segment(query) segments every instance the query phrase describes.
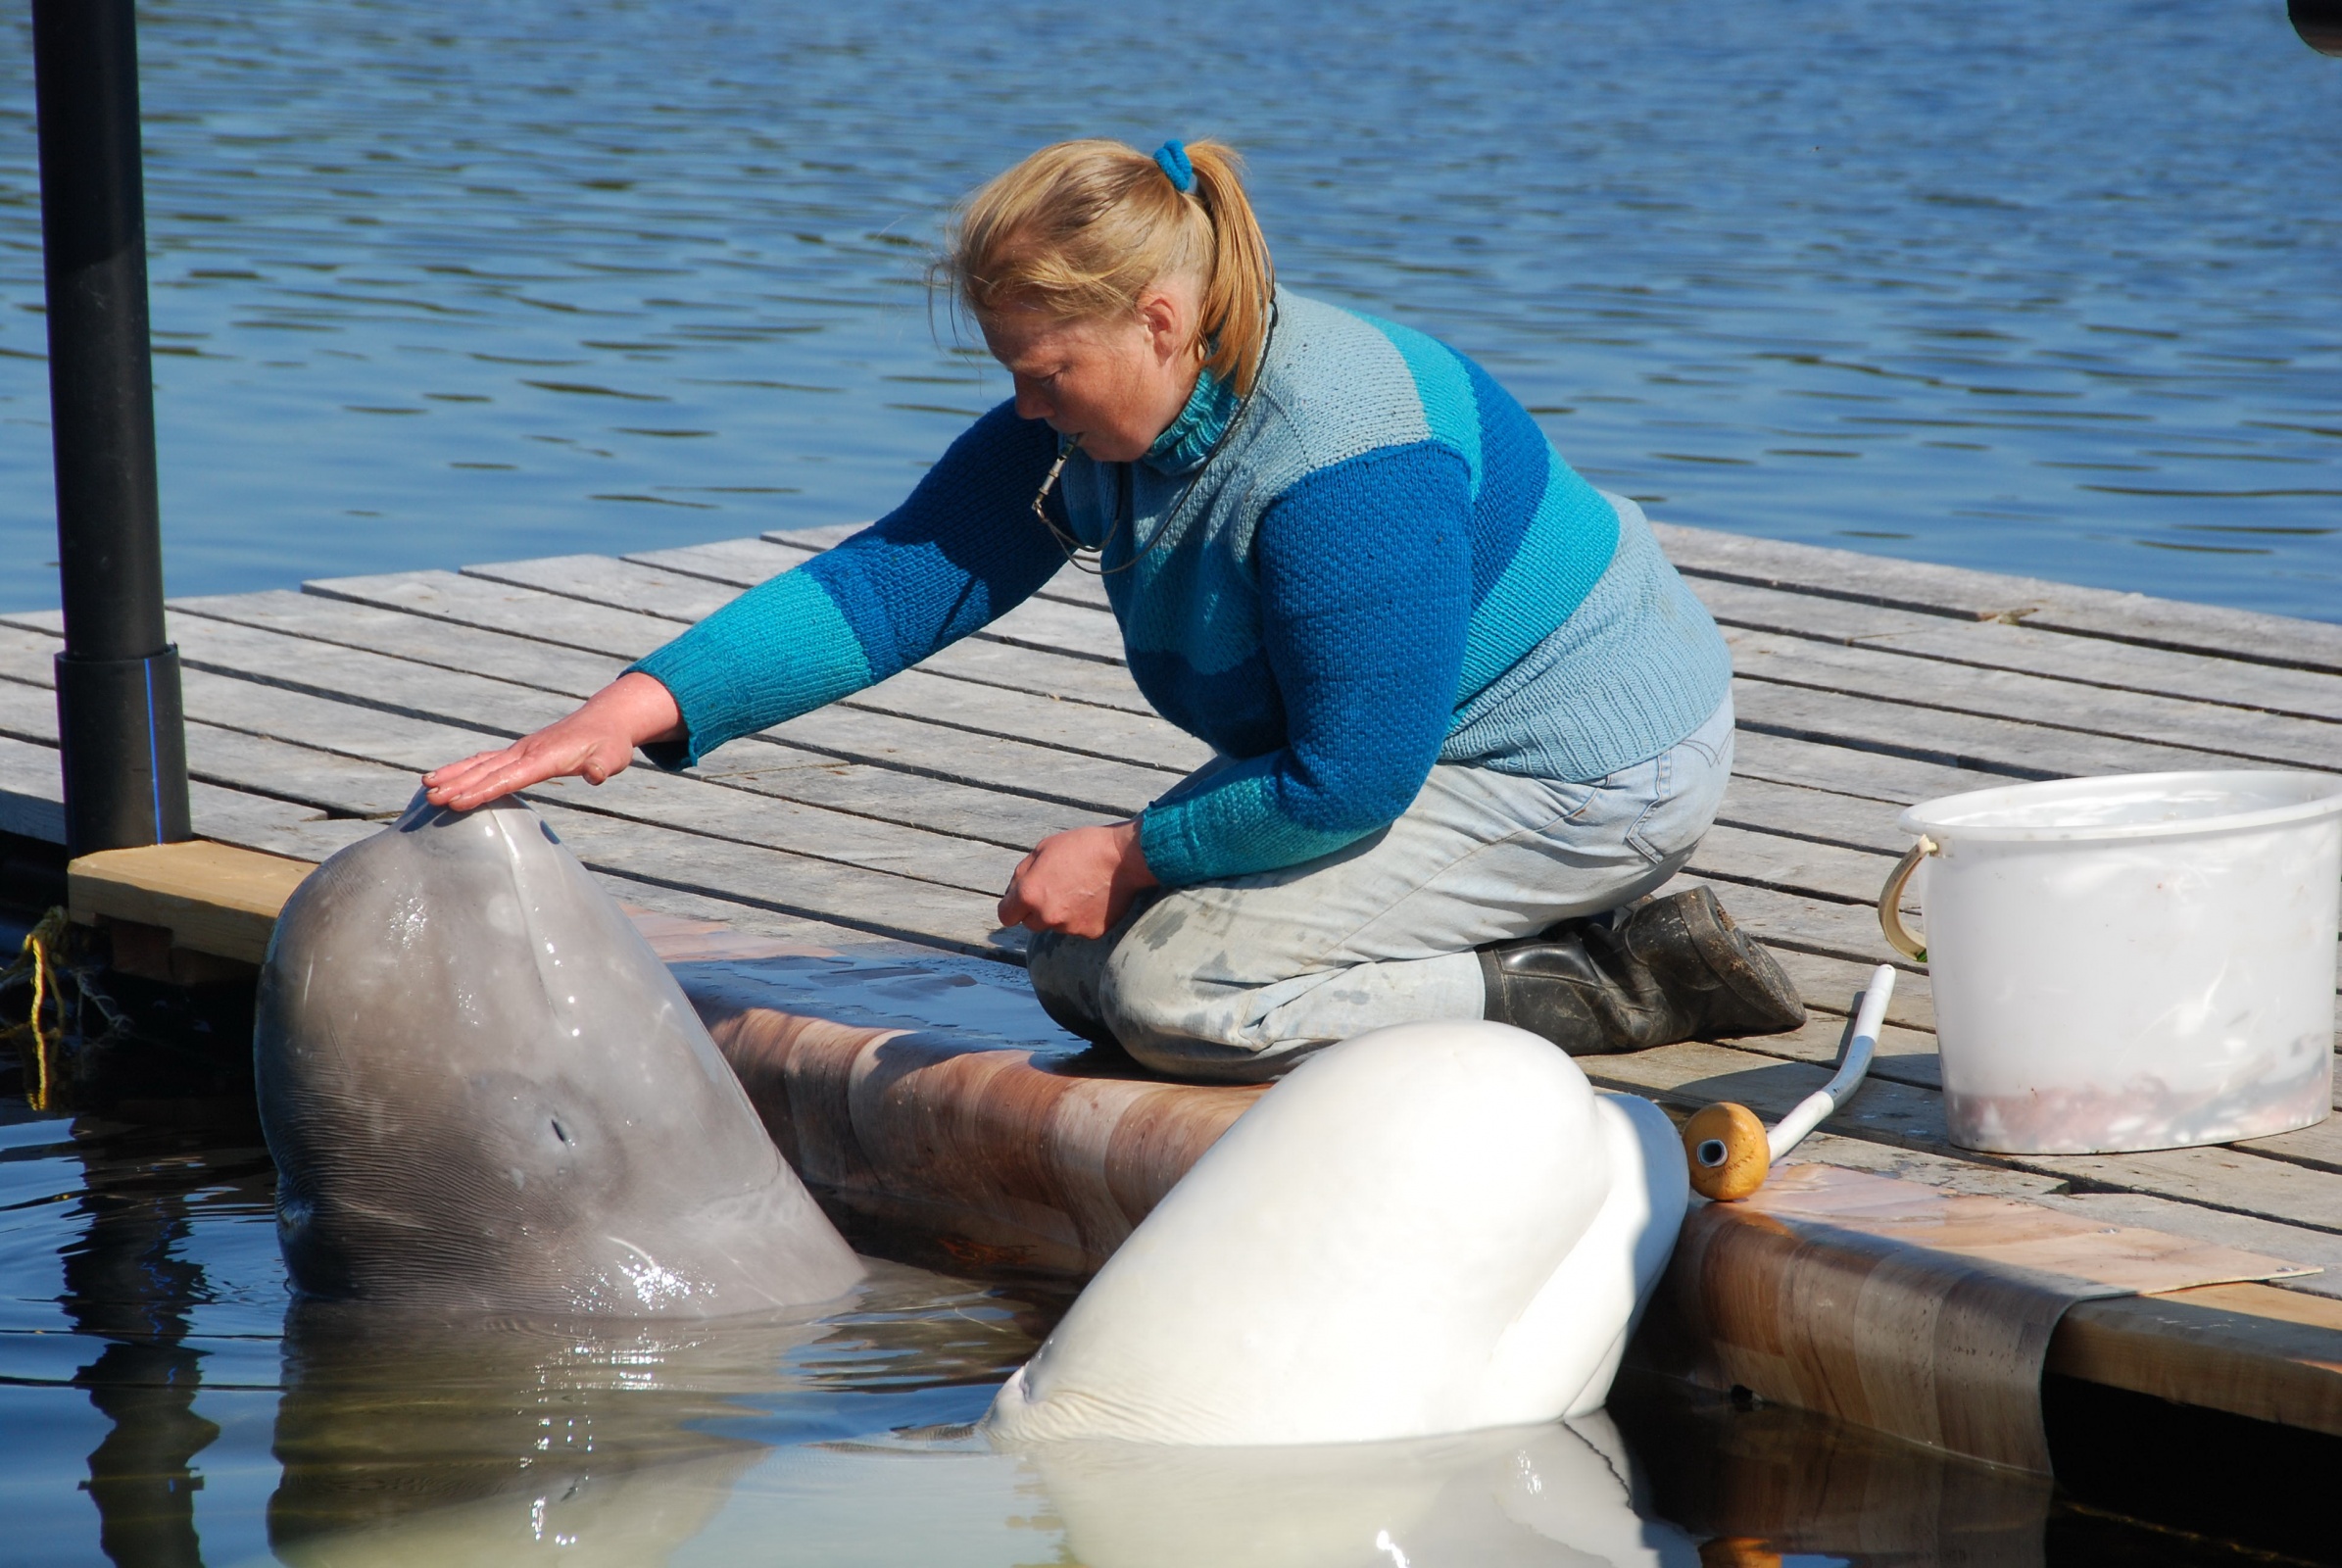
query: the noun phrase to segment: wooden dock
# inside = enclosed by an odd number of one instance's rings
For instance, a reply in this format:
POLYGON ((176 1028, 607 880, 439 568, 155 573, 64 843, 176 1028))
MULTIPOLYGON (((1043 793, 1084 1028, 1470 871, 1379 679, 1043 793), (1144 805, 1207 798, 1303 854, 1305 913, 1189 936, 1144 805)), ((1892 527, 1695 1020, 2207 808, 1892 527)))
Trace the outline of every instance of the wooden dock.
MULTIPOLYGON (((1906 841, 1892 824, 1910 802, 2012 781, 2107 772, 2249 766, 2342 770, 2342 627, 1671 527, 1660 537, 1732 642, 1739 733, 1732 789, 1683 880, 1704 881, 1781 956, 1814 1010, 1801 1032, 1586 1061, 1595 1080, 1683 1108, 1730 1098, 1776 1116, 1827 1078, 1864 974, 1887 960, 1872 904, 1906 841)), ((801 952, 991 976, 1012 991, 1023 933, 996 930, 993 906, 1015 860, 1044 833, 1133 813, 1207 755, 1150 711, 1120 662, 1118 634, 1096 580, 1068 571, 995 626, 859 696, 721 749, 690 777, 636 768, 597 789, 563 780, 528 794, 575 852, 632 906, 801 952)), ((807 529, 621 558, 578 556, 314 582, 301 589, 176 601, 170 629, 182 654, 196 831, 220 842, 312 862, 372 831, 412 797, 417 772, 546 724, 680 628, 852 530, 807 529)), ((2288 1351, 2318 1391, 2237 1411, 2342 1433, 2331 1297, 2342 1297, 2342 1122, 2222 1148, 2105 1156, 1976 1157, 1947 1142, 1926 974, 1906 963, 1870 1083, 1806 1150, 1829 1162, 2255 1250, 2327 1270, 2273 1286, 2221 1286, 2193 1311, 2298 1321, 2313 1340, 2288 1351)), ((58 616, 0 614, 0 833, 55 843, 62 835, 50 672, 58 616)), ((2193 1320, 2137 1300, 2077 1307, 2049 1366, 2164 1395, 2193 1320)))

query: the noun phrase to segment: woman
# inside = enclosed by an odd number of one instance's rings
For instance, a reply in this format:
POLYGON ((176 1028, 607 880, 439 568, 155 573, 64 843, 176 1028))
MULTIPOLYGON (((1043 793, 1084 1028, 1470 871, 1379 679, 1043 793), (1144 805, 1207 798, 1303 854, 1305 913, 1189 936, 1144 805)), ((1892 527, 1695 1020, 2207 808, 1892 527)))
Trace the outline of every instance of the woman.
POLYGON ((1791 985, 1704 890, 1635 905, 1683 866, 1720 803, 1732 753, 1729 655, 1715 625, 1663 558, 1638 508, 1595 491, 1561 460, 1524 410, 1472 362, 1425 335, 1279 290, 1232 150, 1212 141, 1147 154, 1108 140, 1045 147, 980 190, 959 219, 946 267, 955 293, 1014 380, 1015 396, 961 435, 899 510, 820 558, 757 587, 643 661, 559 724, 426 776, 432 801, 464 808, 559 774, 604 780, 641 749, 667 768, 884 679, 1013 608, 1082 551, 1102 574, 1136 682, 1164 715, 1219 756, 1130 821, 1050 835, 1015 870, 1000 917, 1033 930, 1029 972, 1051 1015, 1164 1071, 1230 1080, 1274 1076, 1311 1049, 1388 1022, 1480 1015, 1527 1027, 1579 1054, 1792 1027, 1804 1016, 1791 985))

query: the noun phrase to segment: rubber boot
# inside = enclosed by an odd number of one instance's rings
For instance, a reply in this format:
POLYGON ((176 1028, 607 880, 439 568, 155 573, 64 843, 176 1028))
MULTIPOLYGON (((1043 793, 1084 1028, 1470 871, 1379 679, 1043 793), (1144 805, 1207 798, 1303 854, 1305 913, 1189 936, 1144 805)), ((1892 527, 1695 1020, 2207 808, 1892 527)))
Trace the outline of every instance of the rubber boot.
POLYGON ((1487 995, 1485 1017, 1536 1032, 1575 1055, 1635 1051, 1697 1037, 1718 1038, 1783 1031, 1801 1025, 1806 1013, 1793 986, 1768 952, 1736 926, 1706 885, 1603 915, 1564 921, 1538 936, 1479 950, 1487 995))

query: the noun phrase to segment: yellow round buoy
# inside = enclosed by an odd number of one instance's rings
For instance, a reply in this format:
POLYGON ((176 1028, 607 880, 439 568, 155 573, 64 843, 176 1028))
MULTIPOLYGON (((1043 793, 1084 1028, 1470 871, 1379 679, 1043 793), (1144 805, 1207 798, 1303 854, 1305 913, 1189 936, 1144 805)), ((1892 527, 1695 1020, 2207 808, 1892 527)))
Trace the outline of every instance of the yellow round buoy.
POLYGON ((1702 1107, 1685 1122, 1683 1133, 1692 1190, 1711 1200, 1732 1200, 1747 1197, 1764 1185, 1772 1157, 1766 1128, 1754 1113, 1738 1103, 1721 1102, 1702 1107))

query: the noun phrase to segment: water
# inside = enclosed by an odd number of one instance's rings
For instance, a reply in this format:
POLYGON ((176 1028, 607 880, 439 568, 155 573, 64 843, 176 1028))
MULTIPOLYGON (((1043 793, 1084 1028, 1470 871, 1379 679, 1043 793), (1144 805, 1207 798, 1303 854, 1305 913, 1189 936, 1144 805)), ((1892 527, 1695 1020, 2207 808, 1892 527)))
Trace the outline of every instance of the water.
POLYGON ((2206 1563, 2244 1560, 2217 1544, 2165 1536, 2053 1499, 2047 1486, 1775 1407, 1749 1407, 1645 1377, 1623 1381, 1606 1419, 1418 1444, 1223 1453, 1096 1446, 1009 1456, 961 1432, 1045 1333, 1065 1299, 1058 1290, 975 1283, 881 1262, 865 1294, 820 1319, 560 1328, 514 1322, 454 1327, 289 1306, 273 1239, 268 1156, 248 1133, 181 1131, 0 1110, 0 1565, 507 1564, 549 1556, 573 1564, 1067 1565, 1071 1568, 1361 1568, 1619 1564, 2206 1563))
MULTIPOLYGON (((1438 331, 1487 362, 1586 472, 1680 521, 2329 618, 2342 614, 2342 335, 2331 310, 2342 253, 2342 66, 2301 46, 2276 0, 2108 0, 2096 5, 1585 0, 1550 6, 1201 0, 1173 12, 1117 6, 385 0, 158 1, 141 8, 159 413, 170 586, 179 594, 287 585, 296 578, 585 550, 635 550, 875 514, 1003 384, 968 338, 933 317, 919 277, 948 203, 1035 144, 1070 134, 1228 134, 1251 155, 1258 200, 1288 281, 1438 331)), ((21 10, 0 89, 0 609, 55 602, 27 48, 21 10)))

